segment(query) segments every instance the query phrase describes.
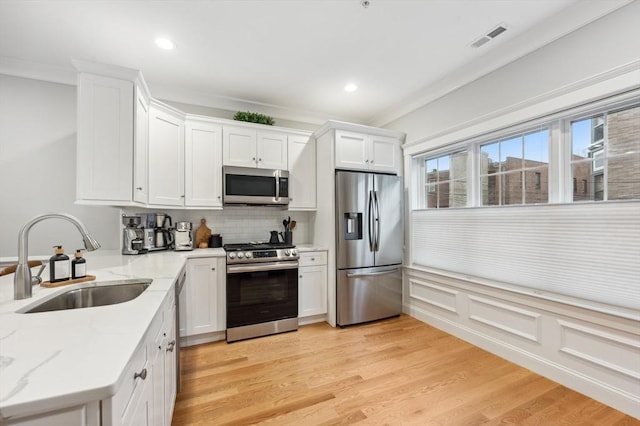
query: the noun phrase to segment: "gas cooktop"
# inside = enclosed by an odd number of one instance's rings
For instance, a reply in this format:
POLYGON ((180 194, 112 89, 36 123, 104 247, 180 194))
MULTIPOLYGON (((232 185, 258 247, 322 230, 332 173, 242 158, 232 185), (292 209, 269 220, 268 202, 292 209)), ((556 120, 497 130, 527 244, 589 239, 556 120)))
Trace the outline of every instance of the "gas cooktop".
POLYGON ((228 252, 233 251, 240 251, 263 250, 288 249, 295 248, 295 245, 283 243, 237 243, 233 244, 224 244, 223 246, 224 250, 228 252))

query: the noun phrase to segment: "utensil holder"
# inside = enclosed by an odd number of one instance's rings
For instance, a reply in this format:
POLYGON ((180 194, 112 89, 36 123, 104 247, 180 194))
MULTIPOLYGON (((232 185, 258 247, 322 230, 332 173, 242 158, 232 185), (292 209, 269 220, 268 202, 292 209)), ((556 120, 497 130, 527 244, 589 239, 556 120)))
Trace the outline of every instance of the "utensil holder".
POLYGON ((292 232, 290 231, 285 231, 284 234, 284 243, 289 245, 292 244, 292 232))

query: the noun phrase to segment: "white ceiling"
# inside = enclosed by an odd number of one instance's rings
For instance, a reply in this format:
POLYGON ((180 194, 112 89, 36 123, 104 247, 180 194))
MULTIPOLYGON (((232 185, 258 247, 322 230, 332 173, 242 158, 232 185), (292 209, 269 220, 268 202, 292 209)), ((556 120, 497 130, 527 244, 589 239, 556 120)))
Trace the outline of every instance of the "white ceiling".
POLYGON ((331 118, 381 126, 414 109, 626 4, 630 0, 370 0, 370 7, 364 8, 359 0, 256 0, 180 1, 126 0, 114 1, 88 0, 0 0, 0 73, 72 83, 75 75, 70 59, 92 60, 141 70, 154 97, 173 101, 233 110, 248 109, 286 119, 318 123, 331 118), (498 24, 506 24, 509 30, 479 49, 469 45, 498 24), (171 38, 178 47, 172 51, 163 51, 155 47, 154 39, 161 35, 171 38), (344 92, 343 86, 354 81, 360 89, 353 93, 344 92))

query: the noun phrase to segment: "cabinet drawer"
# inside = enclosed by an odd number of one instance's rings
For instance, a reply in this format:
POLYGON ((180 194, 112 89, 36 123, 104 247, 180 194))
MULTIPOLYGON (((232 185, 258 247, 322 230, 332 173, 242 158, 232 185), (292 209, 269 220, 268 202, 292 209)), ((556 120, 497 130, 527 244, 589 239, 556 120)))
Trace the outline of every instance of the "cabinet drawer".
POLYGON ((304 252, 300 253, 299 258, 299 266, 303 267, 304 266, 327 265, 327 253, 324 251, 320 251, 318 252, 304 252))

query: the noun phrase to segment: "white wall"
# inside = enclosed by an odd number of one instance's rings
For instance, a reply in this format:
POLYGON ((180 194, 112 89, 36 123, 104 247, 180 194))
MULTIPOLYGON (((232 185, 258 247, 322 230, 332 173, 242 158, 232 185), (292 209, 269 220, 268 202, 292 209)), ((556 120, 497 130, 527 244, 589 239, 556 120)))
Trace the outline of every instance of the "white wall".
POLYGON ((638 43, 640 39, 640 1, 635 1, 592 23, 463 87, 392 122, 387 127, 407 133, 406 142, 410 143, 465 126, 493 115, 504 113, 508 109, 536 99, 575 83, 640 59, 640 49, 638 43))
MULTIPOLYGON (((78 217, 105 249, 119 249, 120 231, 117 208, 75 205, 76 170, 76 88, 71 86, 0 75, 0 257, 16 257, 18 248, 18 234, 23 224, 38 214, 49 212, 65 212, 78 217)), ((54 244, 63 244, 67 252, 83 247, 80 235, 71 223, 61 220, 48 220, 34 226, 29 239, 29 255, 50 255, 54 244)))

